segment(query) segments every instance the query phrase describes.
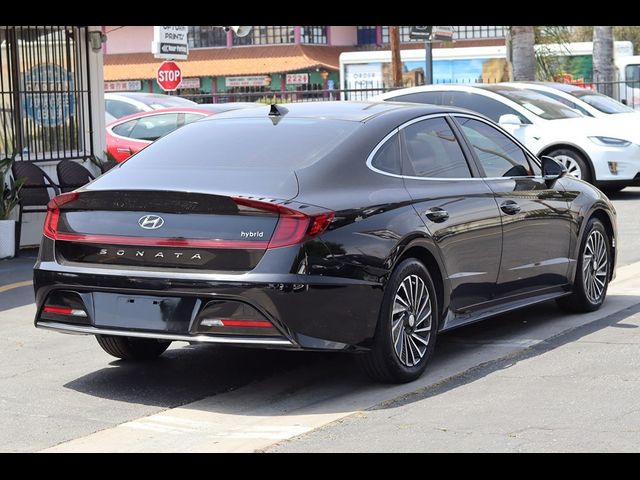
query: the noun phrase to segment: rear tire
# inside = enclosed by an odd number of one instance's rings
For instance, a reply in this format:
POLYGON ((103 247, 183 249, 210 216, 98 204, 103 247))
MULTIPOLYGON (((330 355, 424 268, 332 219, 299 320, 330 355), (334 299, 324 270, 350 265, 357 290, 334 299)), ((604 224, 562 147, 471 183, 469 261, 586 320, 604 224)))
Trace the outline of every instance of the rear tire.
POLYGON ((557 303, 561 309, 569 312, 582 313, 591 312, 599 309, 605 301, 611 270, 611 241, 604 226, 598 218, 591 218, 587 225, 582 239, 573 289, 573 293, 569 296, 558 299, 557 303))
POLYGON ((570 149, 556 149, 546 154, 561 163, 567 168, 567 174, 581 179, 589 183, 594 183, 588 161, 582 155, 575 151, 570 149))
POLYGON ((131 337, 116 336, 96 335, 96 340, 105 352, 115 357, 125 360, 138 361, 154 359, 164 353, 171 343, 170 341, 160 341, 152 339, 146 339, 131 337))
POLYGON ((366 374, 375 381, 386 383, 405 383, 417 379, 424 371, 435 347, 438 324, 438 310, 437 299, 433 282, 425 266, 418 260, 411 258, 401 262, 393 272, 385 289, 372 348, 368 352, 357 355, 358 362, 366 374))

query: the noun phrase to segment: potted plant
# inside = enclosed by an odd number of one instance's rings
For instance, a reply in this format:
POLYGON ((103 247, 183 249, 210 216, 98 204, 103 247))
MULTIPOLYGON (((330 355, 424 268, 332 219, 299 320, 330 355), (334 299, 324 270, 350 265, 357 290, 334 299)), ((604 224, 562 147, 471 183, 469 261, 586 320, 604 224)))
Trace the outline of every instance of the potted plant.
POLYGON ((16 221, 11 218, 13 210, 19 203, 19 193, 24 181, 21 179, 15 180, 10 172, 15 159, 15 153, 14 155, 0 160, 0 259, 14 256, 16 248, 15 227, 16 221))

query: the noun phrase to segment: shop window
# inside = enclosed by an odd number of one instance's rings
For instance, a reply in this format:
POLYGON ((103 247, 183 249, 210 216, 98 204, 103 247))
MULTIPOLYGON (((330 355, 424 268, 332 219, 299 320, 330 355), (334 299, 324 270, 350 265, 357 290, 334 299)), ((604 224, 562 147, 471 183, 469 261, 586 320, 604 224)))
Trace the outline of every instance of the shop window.
POLYGON ((302 43, 309 44, 327 44, 327 26, 301 26, 301 35, 302 43))
POLYGON ((295 42, 295 26, 253 26, 249 34, 244 37, 233 36, 233 45, 261 45, 284 44, 291 44, 295 42))
POLYGON ((374 44, 377 42, 376 33, 376 26, 357 26, 357 41, 358 45, 374 44))
POLYGON ((227 32, 222 28, 218 26, 190 26, 188 36, 189 48, 216 47, 225 47, 227 43, 227 32))

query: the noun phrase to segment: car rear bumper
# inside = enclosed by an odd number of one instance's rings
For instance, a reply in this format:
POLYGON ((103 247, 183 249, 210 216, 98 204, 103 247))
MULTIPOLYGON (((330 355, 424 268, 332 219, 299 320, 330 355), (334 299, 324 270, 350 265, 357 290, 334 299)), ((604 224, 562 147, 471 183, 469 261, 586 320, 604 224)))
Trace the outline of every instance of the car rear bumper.
POLYGON ((64 265, 54 262, 39 262, 34 269, 34 282, 37 310, 35 320, 36 327, 76 334, 114 335, 198 343, 214 343, 255 347, 292 349, 339 350, 366 348, 373 338, 382 297, 382 286, 377 283, 335 277, 289 274, 218 274, 127 270, 99 267, 64 265), (231 333, 203 327, 206 309, 239 304, 242 311, 248 311, 261 322, 270 322, 273 326, 265 334, 257 329, 237 329, 231 333), (44 311, 44 305, 57 305, 65 302, 85 313, 78 317, 53 315, 44 311), (147 315, 144 305, 152 301, 161 303, 155 311, 162 311, 147 315), (129 314, 122 314, 126 302, 143 305, 129 314), (169 302, 169 313, 163 311, 163 301, 169 302))

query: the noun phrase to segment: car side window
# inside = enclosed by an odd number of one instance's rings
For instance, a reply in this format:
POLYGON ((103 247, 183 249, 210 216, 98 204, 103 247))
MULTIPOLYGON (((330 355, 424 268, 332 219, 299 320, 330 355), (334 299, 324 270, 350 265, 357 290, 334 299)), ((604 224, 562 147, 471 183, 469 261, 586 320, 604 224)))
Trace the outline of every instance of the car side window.
POLYGON ((133 129, 138 121, 138 119, 134 119, 120 124, 116 126, 114 126, 112 130, 114 134, 124 137, 130 137, 133 129))
POLYGON ((515 115, 520 119, 523 124, 527 124, 531 123, 528 119, 514 109, 494 99, 476 93, 457 91, 447 91, 443 93, 443 97, 441 105, 458 107, 477 112, 489 118, 497 123, 502 115, 509 114, 515 115))
POLYGON ((142 110, 134 105, 129 103, 117 100, 109 99, 105 101, 105 108, 107 112, 117 119, 121 118, 125 116, 141 112, 142 110))
POLYGON ((185 114, 184 115, 184 123, 185 125, 201 119, 205 117, 204 116, 200 114, 191 113, 187 113, 185 114))
POLYGON ((502 177, 512 177, 531 176, 535 175, 535 171, 532 167, 523 149, 500 131, 484 122, 466 117, 456 117, 465 135, 471 144, 487 177, 491 178, 502 177))
POLYGON ((433 92, 422 92, 403 95, 389 99, 389 100, 393 101, 397 101, 417 103, 431 104, 438 105, 442 105, 442 96, 443 92, 435 91, 433 92))
POLYGON ((537 92, 561 103, 572 109, 577 110, 584 115, 589 117, 593 117, 593 115, 576 103, 569 100, 564 97, 545 91, 537 90, 537 92))
POLYGON ((129 136, 135 139, 149 141, 154 141, 163 136, 170 133, 178 128, 178 113, 167 113, 147 116, 140 118, 129 136))
POLYGON ((373 167, 384 172, 399 175, 401 174, 401 163, 400 156, 399 135, 396 134, 386 141, 373 157, 371 164, 373 167))
POLYGON ((405 151, 403 169, 403 175, 419 177, 440 178, 471 178, 471 173, 463 152, 453 132, 443 117, 437 117, 412 124, 403 129, 405 151))

